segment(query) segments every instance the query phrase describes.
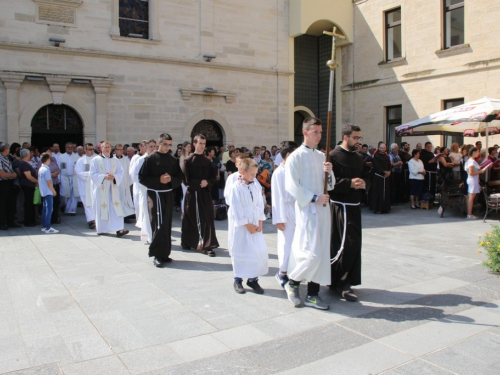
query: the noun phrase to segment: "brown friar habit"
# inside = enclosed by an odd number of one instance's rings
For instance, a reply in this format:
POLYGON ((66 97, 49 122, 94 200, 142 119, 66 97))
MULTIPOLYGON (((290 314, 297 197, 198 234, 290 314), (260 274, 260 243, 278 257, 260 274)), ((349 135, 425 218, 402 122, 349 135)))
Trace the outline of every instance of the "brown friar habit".
POLYGON ((172 217, 174 190, 182 184, 183 175, 178 160, 168 153, 155 152, 147 157, 146 157, 139 173, 139 182, 148 188, 148 198, 149 216, 152 229, 152 242, 149 248, 149 257, 156 257, 165 261, 170 256, 171 250, 171 239, 172 217), (171 182, 163 185, 160 181, 160 177, 167 172, 171 177, 171 182))
POLYGON ((391 208, 391 177, 384 178, 385 172, 387 171, 391 171, 390 157, 385 153, 381 154, 378 150, 373 157, 372 179, 369 197, 369 208, 375 212, 390 212, 391 208))
POLYGON ((181 240, 183 246, 201 250, 208 250, 218 248, 219 244, 216 237, 214 222, 214 213, 213 204, 211 196, 211 190, 216 180, 215 170, 211 167, 211 161, 203 155, 197 154, 193 154, 185 159, 185 170, 184 183, 188 186, 184 201, 184 215, 182 223, 182 233, 181 240), (198 211, 201 235, 203 244, 199 247, 200 237, 197 218, 197 206, 198 211), (208 185, 202 189, 201 184, 202 180, 206 180, 208 185))
MULTIPOLYGON (((335 258, 341 247, 342 239, 344 235, 344 221, 347 217, 344 248, 338 260, 331 265, 331 287, 341 287, 346 284, 353 285, 361 285, 361 256, 362 238, 361 205, 346 205, 346 217, 344 217, 344 206, 339 203, 333 203, 332 216, 331 245, 331 259, 335 258)), ((351 180, 356 177, 365 180, 366 190, 369 186, 369 169, 365 164, 361 155, 355 152, 349 152, 339 145, 330 152, 330 161, 333 165, 333 170, 336 182, 333 190, 329 192, 331 201, 354 204, 362 202, 365 193, 364 189, 354 190, 351 186, 351 180)))

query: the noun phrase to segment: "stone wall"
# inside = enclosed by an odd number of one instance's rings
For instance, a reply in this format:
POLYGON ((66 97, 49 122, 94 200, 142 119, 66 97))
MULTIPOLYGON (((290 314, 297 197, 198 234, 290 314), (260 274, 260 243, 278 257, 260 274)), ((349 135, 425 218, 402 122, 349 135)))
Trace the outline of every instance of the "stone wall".
MULTIPOLYGON (((422 2, 407 0, 394 1, 382 0, 369 0, 364 2, 354 5, 354 27, 355 41, 353 45, 343 48, 342 90, 343 94, 343 121, 356 123, 363 127, 365 143, 374 143, 385 138, 386 125, 384 107, 394 105, 403 105, 403 123, 425 116, 443 109, 443 100, 463 97, 466 102, 478 99, 484 96, 500 98, 500 87, 491 83, 500 81, 500 54, 494 46, 500 31, 500 26, 490 14, 500 14, 500 3, 492 0, 466 0, 465 33, 465 46, 452 50, 442 51, 441 40, 442 27, 440 1, 422 2), (402 8, 403 49, 403 60, 396 62, 384 63, 384 34, 383 11, 399 6, 402 8)), ((435 144, 442 144, 441 135, 430 137, 407 137, 403 139, 414 145, 418 142, 424 142, 429 139, 435 144)))

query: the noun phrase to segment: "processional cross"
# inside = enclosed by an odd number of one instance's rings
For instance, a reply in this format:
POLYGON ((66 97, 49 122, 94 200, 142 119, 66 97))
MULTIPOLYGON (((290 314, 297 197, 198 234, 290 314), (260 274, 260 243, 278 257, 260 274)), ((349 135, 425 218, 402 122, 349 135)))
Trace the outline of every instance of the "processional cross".
MULTIPOLYGON (((338 27, 334 26, 332 31, 323 31, 323 35, 324 34, 332 36, 332 58, 326 64, 330 69, 329 99, 328 104, 327 127, 326 150, 325 158, 325 162, 329 162, 330 145, 331 135, 331 126, 333 99, 333 94, 334 86, 333 88, 334 78, 334 70, 341 64, 337 61, 335 59, 336 42, 337 38, 345 39, 345 35, 337 34, 337 28, 338 27)), ((327 187, 329 176, 325 171, 324 186, 324 194, 328 194, 327 187)))

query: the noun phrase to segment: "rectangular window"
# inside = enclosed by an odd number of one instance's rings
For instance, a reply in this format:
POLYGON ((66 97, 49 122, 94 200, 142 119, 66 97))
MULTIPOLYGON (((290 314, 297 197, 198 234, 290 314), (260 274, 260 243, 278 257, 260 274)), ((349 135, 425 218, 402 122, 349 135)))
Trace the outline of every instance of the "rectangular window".
MULTIPOLYGON (((454 135, 444 136, 444 146, 449 147, 455 142, 461 145, 464 143, 464 138, 462 134, 458 134, 454 135)), ((445 110, 464 104, 464 98, 455 98, 457 99, 452 99, 444 100, 443 103, 443 110, 445 110)))
POLYGON ((402 57, 402 39, 401 16, 401 8, 398 8, 393 10, 385 12, 385 21, 386 43, 386 61, 389 61, 398 58, 402 57))
POLYGON ((390 106, 386 107, 386 115, 387 135, 386 140, 387 138, 387 145, 389 148, 392 143, 396 143, 399 145, 401 142, 401 137, 396 134, 395 128, 402 124, 402 105, 395 106, 390 106))
POLYGON ((444 0, 444 48, 447 49, 453 46, 465 44, 465 36, 464 38, 465 29, 464 6, 465 0, 444 0))
POLYGON ((119 0, 119 22, 120 36, 135 38, 149 39, 149 5, 148 0, 119 0))

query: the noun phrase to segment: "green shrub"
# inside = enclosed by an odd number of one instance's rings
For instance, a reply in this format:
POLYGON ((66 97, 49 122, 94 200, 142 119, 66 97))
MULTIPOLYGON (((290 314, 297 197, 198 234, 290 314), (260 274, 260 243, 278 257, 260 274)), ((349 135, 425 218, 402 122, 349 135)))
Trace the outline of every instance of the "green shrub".
MULTIPOLYGON (((482 248, 486 251, 488 260, 483 262, 483 264, 494 272, 500 273, 500 228, 498 225, 494 225, 491 232, 486 232, 482 239, 481 236, 479 243, 482 248)), ((481 250, 477 251, 481 253, 481 250)))

